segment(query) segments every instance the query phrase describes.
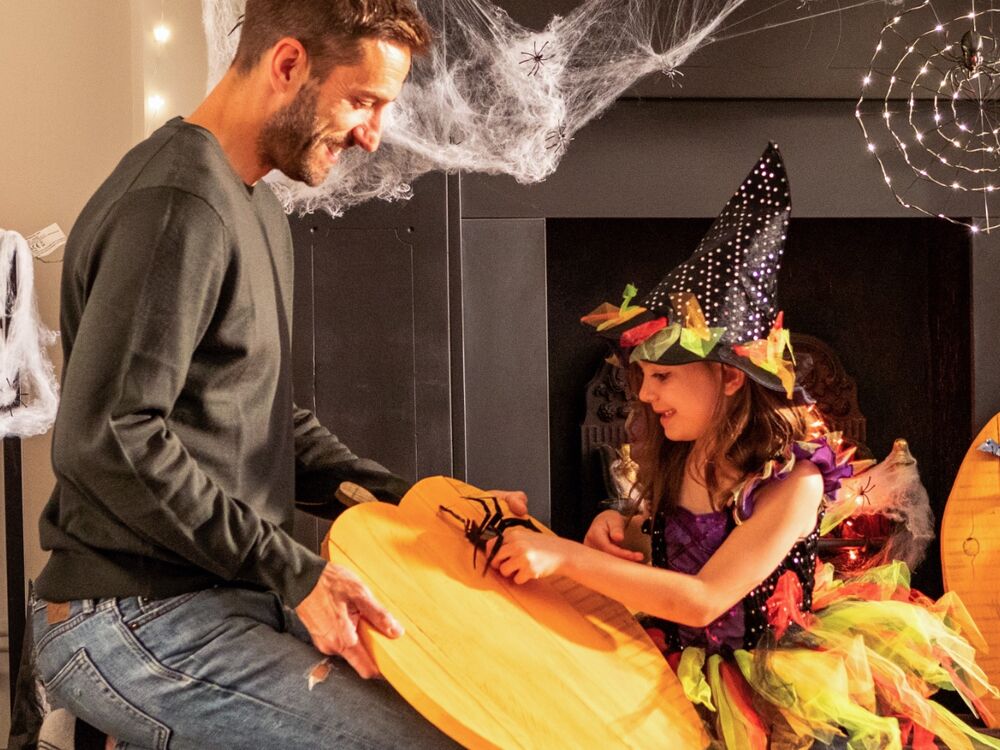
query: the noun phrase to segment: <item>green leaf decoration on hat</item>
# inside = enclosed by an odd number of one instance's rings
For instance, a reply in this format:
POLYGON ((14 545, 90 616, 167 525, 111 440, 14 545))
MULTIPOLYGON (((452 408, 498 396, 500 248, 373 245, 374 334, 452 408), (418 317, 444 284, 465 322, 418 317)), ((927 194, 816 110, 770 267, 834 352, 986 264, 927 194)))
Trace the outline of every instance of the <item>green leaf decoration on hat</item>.
POLYGON ((676 343, 682 335, 680 324, 674 323, 661 329, 634 348, 628 360, 633 363, 641 360, 656 361, 672 346, 676 343))
POLYGON ((633 284, 628 283, 625 288, 623 294, 623 301, 619 309, 619 313, 623 315, 631 309, 631 301, 637 296, 638 292, 637 288, 633 284))
POLYGON ((708 338, 703 338, 696 330, 686 327, 682 329, 680 336, 680 345, 689 351, 703 358, 707 356, 714 348, 727 329, 724 327, 712 327, 708 329, 709 333, 708 338))

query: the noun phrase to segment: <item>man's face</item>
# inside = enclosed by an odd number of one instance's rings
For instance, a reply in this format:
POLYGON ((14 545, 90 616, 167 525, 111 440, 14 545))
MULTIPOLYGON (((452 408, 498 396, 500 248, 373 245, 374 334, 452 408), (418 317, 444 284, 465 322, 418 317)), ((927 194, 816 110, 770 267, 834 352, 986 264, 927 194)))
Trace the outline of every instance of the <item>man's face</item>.
POLYGON ((335 66, 323 81, 313 78, 307 81, 292 102, 272 115, 263 128, 258 140, 258 153, 263 164, 279 170, 290 178, 314 187, 323 183, 341 151, 356 145, 372 153, 379 146, 384 108, 397 97, 410 68, 410 50, 405 46, 388 41, 367 38, 360 41, 358 61, 350 65, 335 66))

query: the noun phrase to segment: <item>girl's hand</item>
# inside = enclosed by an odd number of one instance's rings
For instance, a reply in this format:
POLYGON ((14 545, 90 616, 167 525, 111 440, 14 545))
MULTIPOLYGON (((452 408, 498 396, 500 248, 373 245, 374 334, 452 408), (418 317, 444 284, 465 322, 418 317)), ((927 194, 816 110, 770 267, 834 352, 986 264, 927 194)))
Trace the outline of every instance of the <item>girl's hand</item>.
POLYGON ((597 515, 594 519, 583 541, 584 545, 623 559, 640 563, 645 558, 642 552, 630 550, 622 546, 625 539, 625 517, 616 510, 606 510, 597 515))
MULTIPOLYGON (((535 532, 524 529, 511 529, 504 534, 504 541, 492 563, 492 567, 505 577, 517 584, 522 584, 530 580, 542 578, 559 573, 572 553, 574 542, 552 535, 535 532)), ((488 555, 496 542, 495 538, 488 543, 486 551, 488 555)))

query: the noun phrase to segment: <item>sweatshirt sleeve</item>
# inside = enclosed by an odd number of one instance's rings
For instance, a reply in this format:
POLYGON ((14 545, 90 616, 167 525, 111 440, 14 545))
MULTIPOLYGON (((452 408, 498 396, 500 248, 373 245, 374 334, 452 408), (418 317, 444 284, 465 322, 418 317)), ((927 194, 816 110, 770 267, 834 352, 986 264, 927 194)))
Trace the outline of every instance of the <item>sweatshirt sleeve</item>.
POLYGON ((169 418, 185 386, 192 357, 213 318, 227 273, 229 249, 224 225, 212 208, 195 196, 167 187, 130 192, 117 203, 101 231, 96 253, 69 283, 82 285, 85 304, 65 370, 60 418, 53 436, 53 463, 60 481, 69 482, 154 549, 164 550, 225 580, 249 581, 279 593, 292 607, 298 604, 318 579, 325 562, 240 499, 227 495, 191 454, 172 427, 169 418))
POLYGON ((334 492, 342 482, 349 481, 366 489, 381 501, 397 504, 412 485, 375 461, 358 457, 334 435, 327 430, 309 410, 297 407, 294 411, 294 425, 296 464, 296 503, 300 509, 323 518, 334 518, 344 507, 334 498, 334 492))

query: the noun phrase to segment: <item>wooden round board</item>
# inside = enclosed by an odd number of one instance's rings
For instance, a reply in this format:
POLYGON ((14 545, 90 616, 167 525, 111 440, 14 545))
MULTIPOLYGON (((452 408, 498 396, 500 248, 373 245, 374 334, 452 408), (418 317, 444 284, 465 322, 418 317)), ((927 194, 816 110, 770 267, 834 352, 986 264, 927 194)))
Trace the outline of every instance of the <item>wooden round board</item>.
MULTIPOLYGON (((976 658, 994 685, 1000 685, 1000 588, 996 583, 997 570, 1000 566, 1000 458, 978 449, 989 437, 1000 443, 1000 414, 993 417, 974 440, 959 469, 943 514, 941 533, 942 567, 945 590, 957 592, 978 626, 989 648, 989 653, 979 653, 976 658)), ((992 727, 1000 726, 1000 700, 988 696, 983 700, 994 716, 992 727)))
POLYGON ((441 504, 478 523, 484 516, 482 507, 462 495, 486 497, 486 493, 453 479, 433 476, 416 484, 398 506, 367 502, 346 510, 331 527, 325 546, 330 559, 357 572, 381 602, 398 618, 407 632, 398 639, 388 639, 366 627, 361 634, 384 676, 412 706, 457 742, 472 748, 634 747, 705 748, 710 741, 673 672, 637 622, 622 605, 569 580, 553 577, 519 586, 484 568, 482 552, 473 569, 473 549, 458 521, 438 511, 441 504))

